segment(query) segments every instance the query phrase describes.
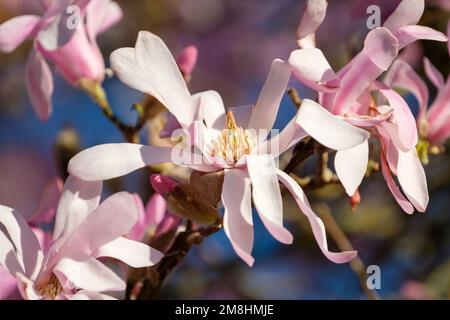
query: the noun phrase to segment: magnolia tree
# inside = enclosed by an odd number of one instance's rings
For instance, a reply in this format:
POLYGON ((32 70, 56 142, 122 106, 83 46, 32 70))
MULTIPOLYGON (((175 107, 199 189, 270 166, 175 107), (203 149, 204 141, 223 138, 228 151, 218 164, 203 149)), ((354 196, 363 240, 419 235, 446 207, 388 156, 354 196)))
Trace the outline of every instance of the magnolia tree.
POLYGON ((361 269, 362 262, 342 232, 331 233, 341 251, 335 252, 328 248, 327 227, 339 228, 331 214, 325 216, 313 210, 304 191, 319 188, 329 184, 342 184, 353 208, 361 201, 358 189, 365 177, 380 169, 393 200, 408 214, 426 211, 429 199, 425 169, 429 154, 436 155, 443 151, 443 144, 450 135, 450 84, 426 56, 423 60, 426 75, 437 90, 436 98, 430 103, 430 94, 424 81, 398 53, 417 41, 426 40, 447 42, 447 35, 418 23, 424 11, 424 0, 399 0, 389 14, 367 32, 362 48, 338 72, 333 70, 323 52, 316 45, 315 34, 326 17, 327 0, 307 0, 297 31, 297 48, 286 58, 274 56, 264 84, 252 105, 225 106, 219 93, 213 90, 191 93, 187 85, 196 64, 197 48, 189 45, 175 58, 162 39, 149 31, 139 31, 134 47, 119 48, 110 55, 111 69, 107 69, 96 40, 97 35, 110 28, 123 17, 120 7, 111 0, 66 0, 61 1, 42 1, 42 16, 26 15, 13 18, 0 25, 0 50, 7 53, 13 51, 24 41, 31 40, 33 44, 26 63, 25 83, 32 106, 40 120, 45 121, 52 115, 53 68, 72 86, 88 94, 123 135, 127 142, 97 145, 77 153, 68 163, 66 182, 53 178, 44 190, 39 208, 34 214, 18 212, 13 208, 0 205, 0 296, 5 297, 18 290, 22 299, 144 299, 157 296, 165 279, 191 250, 214 232, 224 232, 237 255, 251 268, 255 261, 252 255, 254 236, 253 213, 257 214, 270 235, 283 244, 292 244, 293 236, 283 223, 282 192, 287 191, 309 223, 318 248, 331 263, 350 263, 369 298, 377 298, 376 293, 368 287, 361 269), (106 74, 115 76, 125 85, 146 94, 143 102, 132 105, 139 115, 136 125, 126 125, 112 111, 102 84, 106 74), (145 167, 151 167, 150 184, 155 193, 145 206, 137 194, 121 191, 101 200, 103 182, 145 167), (297 109, 296 114, 280 132, 273 127, 282 99, 288 93, 297 109), (300 177, 293 171, 314 154, 320 160, 314 177, 300 177), (288 87, 289 81, 297 82, 313 91, 315 98, 302 100, 296 91, 288 87), (415 117, 404 97, 406 90, 415 95, 420 111, 415 117), (146 124, 150 128, 149 144, 140 144, 139 134, 146 124), (330 155, 334 157, 334 172, 327 166, 330 155))

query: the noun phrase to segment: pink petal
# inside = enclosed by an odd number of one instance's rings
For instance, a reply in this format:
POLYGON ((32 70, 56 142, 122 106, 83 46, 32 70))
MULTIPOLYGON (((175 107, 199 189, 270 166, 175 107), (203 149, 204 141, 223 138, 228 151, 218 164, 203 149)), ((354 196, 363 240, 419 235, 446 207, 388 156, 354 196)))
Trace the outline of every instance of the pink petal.
POLYGON ((398 160, 397 171, 398 179, 403 191, 409 200, 419 212, 423 212, 426 210, 429 200, 426 176, 422 165, 417 155, 416 149, 411 149, 409 152, 403 152, 402 150, 398 150, 398 160))
POLYGON ((297 39, 298 45, 302 48, 315 48, 315 33, 324 20, 326 14, 327 4, 327 0, 307 0, 305 10, 302 15, 297 31, 297 39))
POLYGON ((340 180, 348 195, 351 196, 355 193, 362 181, 366 172, 368 160, 369 149, 367 140, 362 143, 362 144, 352 148, 344 150, 339 150, 336 154, 334 163, 337 174, 340 180))
POLYGON ((125 175, 131 172, 144 167, 147 165, 172 161, 172 149, 170 148, 147 146, 137 144, 123 143, 117 143, 115 144, 106 144, 94 146, 79 153, 71 159, 68 166, 68 170, 71 174, 87 181, 93 181, 106 180, 125 175))
POLYGON ((425 0, 403 0, 389 17, 384 22, 383 26, 389 29, 393 32, 397 31, 401 27, 409 25, 416 25, 419 21, 424 11, 425 5, 425 0))
POLYGON ((38 209, 31 219, 27 222, 39 223, 43 223, 50 224, 55 216, 56 210, 61 194, 63 187, 63 183, 60 177, 55 177, 46 184, 43 192, 38 209))
POLYGON ((11 19, 7 21, 0 25, 0 51, 7 53, 11 52, 17 48, 24 41, 31 36, 41 19, 41 17, 33 15, 23 15, 11 19))
POLYGON ((37 238, 20 213, 17 212, 13 209, 0 205, 0 261, 0 265, 2 265, 10 271, 17 272, 23 270, 25 275, 28 277, 35 277, 40 270, 43 257, 43 255, 37 238), (16 265, 15 258, 22 268, 18 269, 18 266, 16 265), (14 263, 15 267, 11 268, 10 262, 14 263))
POLYGON ((122 18, 123 14, 121 9, 117 3, 113 1, 109 0, 91 0, 86 8, 86 22, 87 30, 91 40, 93 41, 98 34, 102 33, 111 27, 119 22, 122 18))
POLYGON ((12 275, 6 270, 0 266, 0 300, 4 300, 13 299, 17 300, 20 295, 17 286, 18 286, 16 278, 12 275))
POLYGON ((164 218, 167 210, 167 203, 163 196, 157 193, 153 195, 152 196, 146 206, 146 217, 147 225, 157 227, 155 226, 159 225, 164 218))
POLYGON ((290 65, 281 60, 277 59, 272 62, 272 63, 269 73, 256 103, 254 107, 247 127, 256 130, 262 129, 264 130, 268 130, 272 129, 274 123, 278 112, 281 100, 285 93, 291 72, 290 65))
POLYGON ((183 220, 181 217, 175 214, 170 212, 166 212, 165 216, 161 222, 157 227, 154 235, 156 238, 170 231, 175 231, 179 227, 183 220))
POLYGON ((339 80, 337 76, 330 66, 328 62, 320 49, 312 48, 308 49, 300 49, 292 52, 289 58, 289 64, 293 67, 294 73, 298 80, 308 87, 314 90, 324 92, 334 92, 338 86, 339 88, 339 80))
POLYGON ((32 50, 29 55, 26 65, 25 78, 26 85, 29 97, 33 108, 40 120, 47 121, 53 110, 51 98, 54 90, 53 79, 52 74, 48 65, 40 53, 34 50, 32 50))
POLYGON ((337 253, 328 251, 325 226, 320 218, 313 212, 305 195, 301 188, 289 175, 278 169, 276 171, 279 180, 290 192, 293 196, 302 212, 305 214, 311 225, 314 236, 321 250, 326 257, 333 262, 338 263, 346 263, 353 259, 357 255, 357 251, 348 251, 337 253))
POLYGON ((411 204, 403 195, 396 184, 392 177, 388 164, 386 160, 386 155, 382 154, 380 159, 382 172, 384 178, 392 194, 397 202, 400 206, 406 213, 411 214, 414 212, 414 208, 411 204))
POLYGON ((198 51, 197 47, 193 45, 189 45, 182 50, 177 57, 176 62, 179 68, 182 72, 185 77, 190 76, 194 69, 197 62, 198 52, 198 51))
POLYGON ((353 126, 340 119, 339 117, 335 116, 314 101, 308 99, 304 99, 298 113, 297 122, 306 132, 323 145, 336 150, 348 149, 359 145, 369 138, 369 133, 366 131, 353 126))
POLYGON ((334 114, 344 115, 352 105, 364 92, 370 85, 375 80, 385 71, 387 70, 392 62, 396 57, 398 53, 398 41, 387 28, 377 28, 369 32, 365 40, 363 51, 353 59, 351 66, 342 78, 340 88, 335 97, 332 110, 334 114))
POLYGON ((418 134, 415 119, 409 107, 402 97, 397 93, 390 89, 381 89, 380 92, 385 96, 393 110, 393 117, 397 130, 397 134, 393 134, 390 128, 389 123, 384 123, 383 127, 391 132, 391 136, 398 145, 406 151, 415 147, 418 141, 418 134), (398 141, 394 138, 398 135, 398 141))
POLYGON ((429 27, 416 25, 408 25, 410 26, 405 26, 398 29, 395 35, 398 39, 399 43, 399 47, 400 49, 418 40, 430 40, 437 41, 446 42, 448 39, 446 35, 440 32, 429 27))
POLYGON ((425 75, 426 73, 427 77, 438 90, 442 89, 444 86, 445 82, 444 78, 442 74, 431 62, 426 56, 423 60, 425 75))
POLYGON ((79 261, 68 258, 62 258, 53 269, 54 274, 58 277, 58 279, 64 288, 69 288, 74 285, 77 288, 98 292, 111 291, 120 291, 125 289, 125 284, 123 280, 119 278, 116 274, 100 262, 93 258, 83 261, 79 261))
POLYGON ((275 239, 285 244, 291 244, 293 240, 292 234, 283 226, 283 211, 281 194, 276 172, 275 162, 271 155, 259 155, 257 156, 247 156, 246 160, 248 172, 252 183, 252 194, 255 207, 266 228, 275 239))
POLYGON ((222 193, 222 202, 225 209, 224 213, 223 222, 225 232, 238 256, 246 262, 250 267, 254 264, 254 259, 251 255, 253 245, 254 237, 251 202, 251 192, 250 179, 245 171, 238 169, 225 170, 225 174, 222 193))
POLYGON ((154 95, 156 92, 156 96, 166 106, 171 113, 175 115, 182 126, 186 129, 193 120, 193 100, 188 90, 184 79, 175 61, 168 48, 160 38, 150 32, 140 31, 138 37, 135 52, 135 60, 140 69, 140 73, 145 75, 146 79, 145 85, 147 86, 146 94, 154 95))
POLYGON ((435 145, 443 144, 450 136, 450 113, 449 113, 444 117, 437 123, 432 125, 428 133, 427 139, 432 143, 437 144, 435 145))
POLYGON ((386 76, 384 83, 391 87, 395 87, 407 90, 413 93, 417 100, 419 105, 419 113, 421 117, 425 114, 428 103, 429 96, 429 92, 426 84, 410 65, 405 62, 401 60, 397 59, 393 64, 386 76))
POLYGON ((159 262, 164 255, 164 254, 141 242, 131 240, 123 237, 120 237, 100 247, 96 253, 96 257, 109 257, 117 259, 134 268, 139 268, 151 266, 159 262))
POLYGON ((225 125, 225 109, 222 98, 216 91, 210 90, 194 94, 193 98, 198 101, 199 109, 198 116, 200 118, 195 120, 203 121, 204 120, 207 127, 218 130, 222 130, 225 125))
POLYGON ((126 192, 120 192, 114 194, 101 203, 99 207, 85 218, 85 219, 72 233, 64 244, 64 248, 66 248, 65 255, 75 258, 79 256, 79 254, 90 255, 100 247, 128 233, 137 221, 139 213, 139 209, 134 196, 126 192))
POLYGON ((351 125, 364 128, 365 127, 373 127, 379 125, 388 120, 392 117, 393 110, 391 108, 390 110, 384 113, 373 116, 344 116, 341 118, 351 125))
POLYGON ((68 237, 85 219, 88 215, 98 207, 102 190, 102 182, 87 182, 70 175, 67 179, 62 191, 60 199, 58 204, 53 233, 53 239, 56 240, 68 237))

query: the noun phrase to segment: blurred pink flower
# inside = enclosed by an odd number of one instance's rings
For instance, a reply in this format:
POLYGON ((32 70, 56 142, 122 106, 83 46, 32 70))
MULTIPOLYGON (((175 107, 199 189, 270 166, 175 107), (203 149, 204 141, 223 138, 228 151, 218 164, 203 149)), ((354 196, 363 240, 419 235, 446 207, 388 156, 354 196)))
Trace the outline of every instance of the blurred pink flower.
POLYGON ((103 81, 105 71, 103 58, 96 42, 96 36, 118 22, 123 15, 118 5, 110 0, 63 0, 54 2, 41 1, 45 12, 43 16, 29 15, 18 16, 3 23, 0 27, 0 52, 11 52, 27 39, 33 39, 33 49, 29 55, 26 66, 25 79, 28 92, 33 107, 40 120, 48 120, 52 112, 52 106, 51 99, 54 87, 52 74, 45 58, 53 63, 58 71, 71 85, 78 86, 78 81, 84 78, 99 82, 103 81))
POLYGON ((131 229, 138 219, 139 209, 134 196, 125 192, 116 193, 99 205, 102 182, 86 182, 70 176, 64 186, 58 206, 52 242, 49 251, 45 253, 36 236, 21 215, 11 208, 0 206, 0 223, 2 227, 0 234, 0 264, 12 275, 16 277, 21 295, 26 299, 108 299, 112 298, 101 293, 107 291, 119 291, 125 289, 125 283, 113 272, 96 259, 102 257, 111 257, 122 261, 134 267, 141 267, 153 265, 161 259, 162 253, 144 244, 121 237, 131 229))
MULTIPOLYGON (((267 140, 269 132, 273 125, 292 70, 289 64, 281 60, 274 60, 267 78, 255 106, 231 107, 227 115, 220 95, 214 91, 202 92, 192 96, 188 90, 174 59, 162 40, 149 32, 140 32, 135 48, 123 48, 111 53, 111 64, 117 76, 125 83, 131 87, 156 97, 174 115, 181 126, 193 139, 188 145, 192 145, 201 152, 202 160, 192 162, 190 150, 147 146, 135 144, 106 144, 87 149, 76 156, 69 162, 69 172, 85 180, 95 181, 114 178, 151 164, 171 161, 204 172, 224 170, 225 176, 222 191, 222 202, 225 208, 224 219, 224 230, 238 255, 250 266, 255 262, 251 254, 253 243, 253 229, 251 196, 262 221, 273 237, 283 243, 292 244, 292 234, 283 227, 282 201, 279 182, 287 187, 310 222, 320 248, 327 258, 337 263, 345 263, 355 257, 356 251, 338 253, 330 252, 327 247, 325 227, 320 219, 311 209, 304 193, 291 177, 275 167, 275 158, 306 136, 301 126, 307 125, 320 128, 326 123, 328 129, 326 139, 336 149, 346 149, 359 145, 368 138, 368 133, 324 112, 318 104, 310 100, 304 101, 298 115, 279 134, 267 140), (236 142, 227 141, 231 135, 236 142), (177 158, 181 150, 182 156, 177 158)), ((318 49, 295 52, 292 58, 299 68, 297 75, 306 85, 326 91, 333 91, 336 85, 333 73, 318 49)))
MULTIPOLYGON (((400 88, 410 91, 417 99, 419 106, 419 112, 417 118, 417 124, 421 137, 429 141, 432 145, 441 146, 450 136, 450 78, 445 81, 443 76, 439 70, 426 58, 423 59, 425 73, 430 81, 437 89, 437 96, 428 109, 429 95, 428 88, 426 84, 408 63, 398 59, 393 65, 388 74, 385 81, 391 86, 400 88)), ((450 34, 450 22, 447 33, 450 34)), ((449 56, 450 54, 450 42, 449 44, 449 56)))
POLYGON ((401 299, 416 300, 432 300, 433 296, 430 292, 430 291, 424 284, 414 280, 409 280, 404 283, 400 289, 399 294, 401 299))

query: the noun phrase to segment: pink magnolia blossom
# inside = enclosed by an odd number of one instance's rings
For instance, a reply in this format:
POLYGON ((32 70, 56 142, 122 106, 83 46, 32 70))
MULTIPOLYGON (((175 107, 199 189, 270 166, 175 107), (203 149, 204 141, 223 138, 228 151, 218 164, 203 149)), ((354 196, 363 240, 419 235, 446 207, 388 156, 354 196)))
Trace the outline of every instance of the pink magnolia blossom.
POLYGON ((54 89, 52 73, 47 63, 46 59, 55 65, 58 72, 72 85, 78 86, 79 80, 84 78, 99 82, 103 81, 105 72, 104 61, 96 41, 96 36, 116 23, 121 19, 122 13, 118 5, 110 0, 63 0, 54 2, 41 1, 45 12, 43 16, 29 15, 18 16, 7 21, 0 25, 0 52, 10 52, 14 50, 23 42, 28 39, 33 39, 33 49, 30 53, 26 65, 25 80, 28 93, 32 105, 38 117, 43 121, 48 120, 52 112, 52 106, 51 99, 54 89), (81 15, 76 17, 76 11, 70 10, 77 7, 81 15))
POLYGON ((111 196, 99 205, 102 182, 86 182, 70 176, 64 186, 58 205, 52 243, 46 253, 42 248, 36 236, 21 215, 12 208, 0 206, 0 263, 17 281, 19 289, 24 299, 111 299, 101 292, 125 290, 125 282, 97 259, 101 257, 109 257, 120 260, 133 267, 143 267, 153 265, 161 259, 162 253, 142 243, 121 237, 131 229, 138 219, 139 209, 134 196, 125 192, 120 192, 111 196))
MULTIPOLYGON (((450 136, 450 78, 445 81, 443 76, 437 68, 426 58, 423 59, 425 73, 430 81, 437 89, 437 95, 432 104, 428 108, 429 96, 429 92, 426 84, 414 70, 412 67, 402 60, 398 60, 394 63, 385 80, 388 85, 410 91, 417 99, 419 106, 419 110, 417 118, 417 124, 421 137, 429 141, 432 145, 441 146, 450 136)), ((450 25, 449 23, 447 33, 450 34, 450 25)))
MULTIPOLYGON (((286 186, 311 224, 318 245, 326 257, 337 263, 346 263, 357 255, 354 251, 335 253, 328 250, 324 224, 312 210, 302 190, 291 177, 276 167, 275 158, 306 136, 302 126, 321 128, 328 127, 323 137, 329 145, 338 150, 352 148, 366 141, 369 135, 366 131, 352 126, 328 113, 314 101, 305 99, 297 116, 277 135, 267 141, 267 135, 275 121, 281 99, 285 92, 291 73, 291 65, 281 60, 275 60, 272 65, 269 74, 255 105, 230 108, 227 115, 220 95, 213 90, 191 95, 172 56, 162 40, 149 32, 140 32, 135 48, 123 48, 111 53, 111 64, 117 76, 129 86, 156 97, 175 117, 185 132, 192 133, 194 149, 201 151, 201 162, 192 161, 189 149, 157 147, 126 143, 99 145, 83 151, 70 160, 68 171, 72 174, 88 181, 105 180, 124 175, 147 165, 170 161, 204 172, 224 170, 225 175, 222 191, 222 202, 225 209, 224 218, 224 230, 238 255, 250 266, 255 262, 251 254, 253 243, 253 227, 251 198, 265 226, 273 237, 283 243, 290 244, 293 240, 292 235, 283 225, 282 201, 279 182, 286 186)), ((307 85, 329 92, 333 92, 336 82, 331 69, 318 48, 292 54, 290 59, 297 62, 298 76, 307 85)))
MULTIPOLYGON (((43 192, 39 206, 34 214, 30 216, 24 216, 25 219, 38 240, 43 252, 47 252, 51 242, 52 234, 46 229, 53 221, 56 212, 56 208, 61 194, 63 183, 59 177, 55 177, 48 182, 45 187, 43 192)), ((11 275, 0 265, 0 300, 8 298, 16 298, 20 297, 18 290, 17 281, 15 277, 11 275)))
MULTIPOLYGON (((383 27, 373 29, 367 34, 362 51, 337 73, 340 83, 339 89, 334 92, 319 92, 319 102, 324 108, 321 112, 333 114, 357 127, 364 128, 380 142, 382 172, 392 194, 405 212, 412 213, 415 207, 418 211, 424 212, 428 203, 428 193, 425 174, 417 155, 415 148, 418 141, 418 136, 414 118, 407 104, 401 96, 388 87, 376 81, 389 67, 397 56, 400 49, 418 39, 446 41, 445 35, 430 28, 416 25, 423 12, 424 3, 420 0, 403 0, 386 20, 383 27), (382 104, 375 105, 371 95, 376 90, 384 99, 382 104), (392 176, 396 175, 406 197, 400 192, 392 176)), ((335 159, 335 169, 348 195, 353 196, 362 180, 367 169, 369 147, 366 139, 361 145, 344 150, 338 150, 335 159)), ((304 14, 300 26, 307 25, 310 19, 314 27, 304 34, 298 32, 300 46, 308 39, 313 39, 314 33, 323 21, 326 8, 326 1, 317 1, 314 8, 311 4, 305 9, 320 13, 304 14)), ((326 146, 327 142, 322 138, 323 130, 314 127, 303 127, 307 133, 326 146)), ((297 69, 296 62, 289 61, 292 66, 297 69)), ((315 46, 314 42, 308 41, 309 46, 315 46)))

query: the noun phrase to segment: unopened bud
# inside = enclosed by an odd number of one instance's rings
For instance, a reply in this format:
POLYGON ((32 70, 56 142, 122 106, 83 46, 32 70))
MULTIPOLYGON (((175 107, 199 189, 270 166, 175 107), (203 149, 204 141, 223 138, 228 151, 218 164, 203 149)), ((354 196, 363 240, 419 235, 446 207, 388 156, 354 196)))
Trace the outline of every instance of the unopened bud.
POLYGON ((154 190, 159 194, 163 195, 174 190, 174 189, 178 184, 175 180, 167 176, 159 174, 154 174, 150 176, 150 182, 154 190))
POLYGON ((358 189, 357 188, 355 192, 350 198, 349 196, 349 201, 351 208, 352 211, 355 212, 361 200, 361 197, 358 189))
POLYGON ((189 78, 192 73, 197 61, 198 54, 198 50, 194 45, 190 45, 186 47, 182 50, 182 51, 178 56, 176 60, 178 66, 182 73, 185 78, 186 79, 190 79, 189 78))

